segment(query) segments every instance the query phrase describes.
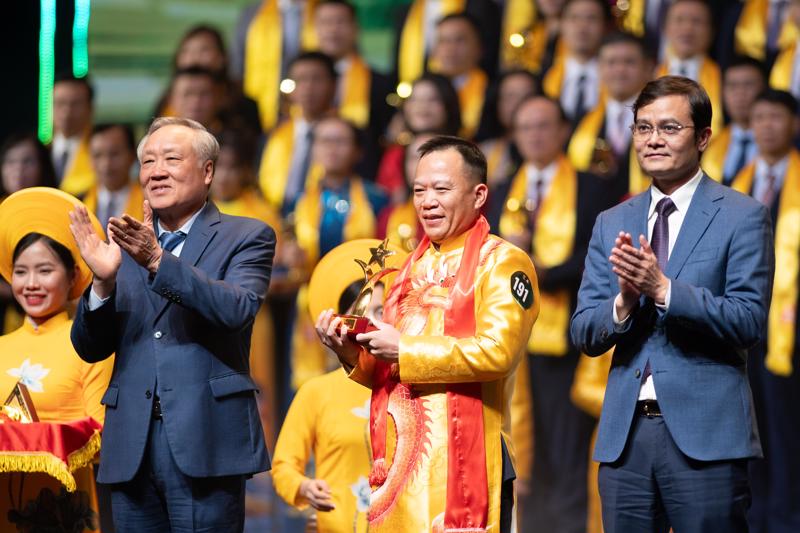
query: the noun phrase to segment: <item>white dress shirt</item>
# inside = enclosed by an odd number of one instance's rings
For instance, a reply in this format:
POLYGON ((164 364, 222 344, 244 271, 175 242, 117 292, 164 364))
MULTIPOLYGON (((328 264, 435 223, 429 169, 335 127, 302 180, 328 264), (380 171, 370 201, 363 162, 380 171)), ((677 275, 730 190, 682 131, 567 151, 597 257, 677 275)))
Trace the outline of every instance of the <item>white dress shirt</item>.
POLYGON ((430 54, 435 43, 437 22, 443 17, 442 8, 443 1, 439 0, 426 0, 424 9, 423 20, 424 27, 423 35, 426 55, 430 54))
MULTIPOLYGON (((51 156, 56 172, 60 170, 65 174, 72 164, 78 149, 81 139, 80 135, 68 138, 60 133, 56 133, 52 141, 51 156), (65 151, 68 154, 63 168, 59 169, 59 166, 64 157, 65 151)), ((64 176, 59 176, 60 180, 64 176)))
MULTIPOLYGON (((677 209, 668 217, 669 238, 668 243, 668 258, 673 249, 694 194, 703 175, 702 169, 698 169, 697 173, 686 183, 669 195, 677 209)), ((653 231, 657 217, 656 208, 657 203, 666 195, 653 185, 650 186, 651 200, 648 212, 647 226, 647 235, 648 243, 652 238, 653 231)), ((638 400, 656 400, 656 393, 651 374, 641 385, 638 400)), ((623 329, 626 324, 630 319, 630 315, 622 321, 619 320, 616 310, 616 298, 612 312, 614 322, 619 329, 623 329)), ((671 293, 671 281, 666 294, 664 305, 657 305, 661 310, 665 311, 669 309, 671 293)), ((638 236, 632 236, 635 247, 638 247, 638 236)), ((617 298, 622 297, 618 294, 617 298)))
MULTIPOLYGON (((765 204, 765 194, 767 194, 769 187, 769 176, 774 177, 773 190, 773 201, 781 189, 788 166, 789 160, 788 155, 773 165, 768 165, 760 156, 756 159, 753 179, 752 192, 753 198, 765 204)), ((771 205, 766 206, 771 208, 771 205)))
POLYGON ((116 191, 110 191, 101 185, 97 186, 97 217, 105 216, 106 218, 117 217, 123 213, 124 209, 127 204, 131 189, 131 185, 127 185, 116 191), (113 202, 115 212, 107 213, 102 212, 108 206, 110 201, 113 202))
POLYGON ((527 182, 526 192, 527 194, 526 199, 530 201, 533 205, 538 205, 548 194, 555 176, 558 166, 558 159, 541 169, 538 169, 535 165, 530 163, 526 165, 526 172, 527 182), (537 196, 537 182, 542 181, 541 190, 542 199, 537 196))
POLYGON ((629 127, 633 122, 633 113, 632 106, 636 97, 623 102, 608 98, 606 104, 606 137, 612 144, 612 146, 618 155, 622 154, 629 145, 631 137, 631 131, 629 127))
MULTIPOLYGON (((104 304, 111 297, 101 298, 95 293, 93 286, 90 291, 88 304, 90 311, 94 311, 104 304)), ((177 231, 182 231, 188 236, 189 232, 195 221, 206 205, 205 202, 202 207, 189 218, 177 231)), ((177 257, 179 258, 185 242, 185 239, 180 243, 170 252, 177 257)), ((158 221, 156 229, 156 236, 160 237, 163 232, 167 231, 158 221)))
POLYGON ((569 115, 573 114, 578 104, 578 83, 581 76, 585 74, 583 107, 587 111, 592 109, 597 105, 599 96, 599 84, 598 61, 594 58, 585 63, 579 63, 574 57, 567 57, 565 64, 565 69, 560 102, 569 115))
POLYGON ((300 195, 305 183, 305 176, 301 174, 303 168, 310 168, 305 163, 305 159, 312 156, 310 155, 311 144, 310 133, 313 125, 301 117, 293 120, 293 145, 292 156, 286 183, 285 197, 295 199, 300 195))
POLYGON ((700 70, 704 57, 700 55, 685 59, 672 58, 669 62, 669 74, 674 75, 682 75, 697 82, 699 81, 700 70))

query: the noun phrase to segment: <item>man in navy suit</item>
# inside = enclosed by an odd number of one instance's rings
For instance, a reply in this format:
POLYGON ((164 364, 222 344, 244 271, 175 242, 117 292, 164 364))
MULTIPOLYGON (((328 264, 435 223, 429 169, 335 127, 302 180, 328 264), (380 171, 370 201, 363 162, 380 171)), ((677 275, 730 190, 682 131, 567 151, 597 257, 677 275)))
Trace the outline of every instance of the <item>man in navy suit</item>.
POLYGON ((80 300, 71 339, 79 355, 88 362, 101 361, 116 351, 114 373, 102 403, 107 406, 98 482, 111 484, 113 519, 118 533, 197 531, 238 532, 243 530, 245 477, 270 468, 255 398, 256 387, 249 374, 249 354, 252 323, 268 289, 275 239, 273 230, 257 220, 222 215, 207 198, 220 145, 202 125, 189 119, 157 118, 139 145, 140 181, 146 198, 142 223, 127 215, 108 220, 109 243, 92 231, 85 209, 71 213, 71 227, 83 257, 94 273, 93 284, 80 300))
POLYGON ((615 348, 593 458, 600 462, 599 485, 606 533, 667 532, 671 527, 680 532, 747 532, 746 513, 750 501, 747 460, 761 455, 751 392, 747 380, 747 352, 763 335, 769 305, 774 259, 769 211, 756 201, 714 182, 700 170, 699 161, 711 135, 711 104, 703 88, 687 78, 668 76, 649 82, 634 103, 633 143, 643 172, 654 179, 649 190, 601 214, 595 223, 571 331, 575 344, 592 357, 615 348))

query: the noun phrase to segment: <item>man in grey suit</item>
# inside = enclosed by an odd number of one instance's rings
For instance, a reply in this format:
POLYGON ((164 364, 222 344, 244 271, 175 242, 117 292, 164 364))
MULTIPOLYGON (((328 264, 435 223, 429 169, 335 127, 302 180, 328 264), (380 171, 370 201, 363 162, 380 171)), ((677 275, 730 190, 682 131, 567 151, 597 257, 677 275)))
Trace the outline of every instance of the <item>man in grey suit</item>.
POLYGON ((255 399, 256 386, 249 375, 249 351, 253 320, 267 292, 275 243, 274 231, 258 220, 222 215, 207 198, 219 149, 216 139, 198 122, 180 118, 156 118, 139 146, 140 182, 144 190, 144 221, 126 215, 109 218, 107 244, 91 228, 85 208, 71 213, 71 227, 81 253, 94 274, 93 283, 80 300, 71 339, 79 355, 88 362, 101 361, 116 352, 113 376, 101 403, 107 406, 98 482, 111 484, 113 516, 117 533, 211 532, 241 532, 244 520, 244 478, 270 468, 255 399))
POLYGON ((677 532, 747 532, 746 513, 750 499, 746 460, 762 455, 746 368, 747 350, 762 337, 766 323, 774 261, 769 211, 757 202, 714 182, 700 170, 699 161, 711 135, 711 104, 703 88, 687 78, 668 76, 649 82, 634 104, 633 140, 640 166, 654 181, 648 190, 601 214, 595 224, 571 329, 573 340, 584 352, 594 357, 615 348, 593 459, 600 461, 599 485, 606 533, 667 532, 671 526, 677 532))

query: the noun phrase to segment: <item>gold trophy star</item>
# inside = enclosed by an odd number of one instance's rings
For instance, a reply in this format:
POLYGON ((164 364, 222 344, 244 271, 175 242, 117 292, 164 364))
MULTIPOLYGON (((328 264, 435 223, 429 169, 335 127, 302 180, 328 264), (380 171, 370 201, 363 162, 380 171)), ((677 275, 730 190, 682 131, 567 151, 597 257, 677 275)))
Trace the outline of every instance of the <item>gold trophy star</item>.
POLYGON ((385 258, 395 254, 395 252, 387 249, 386 247, 388 244, 388 237, 376 248, 370 248, 371 256, 369 261, 369 265, 376 264, 379 266, 380 270, 385 270, 385 258))

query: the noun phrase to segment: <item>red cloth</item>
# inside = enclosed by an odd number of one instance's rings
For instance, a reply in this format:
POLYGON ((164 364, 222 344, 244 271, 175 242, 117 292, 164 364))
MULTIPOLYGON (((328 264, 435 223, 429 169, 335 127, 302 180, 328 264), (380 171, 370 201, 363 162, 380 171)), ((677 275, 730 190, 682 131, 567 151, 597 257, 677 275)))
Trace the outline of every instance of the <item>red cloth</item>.
POLYGON ((376 183, 382 187, 390 194, 406 186, 406 182, 404 169, 405 163, 405 147, 400 145, 395 144, 390 146, 385 150, 380 162, 376 177, 376 183))
MULTIPOLYGON (((447 490, 444 523, 445 530, 484 531, 488 520, 488 485, 484 434, 482 388, 479 382, 450 384, 446 386, 448 430, 448 463, 447 490)), ((475 336, 474 293, 474 280, 481 248, 488 236, 489 226, 485 218, 481 215, 469 231, 456 277, 455 286, 450 292, 451 304, 445 311, 444 335, 460 338, 475 336)), ((388 399, 397 382, 390 365, 378 360, 375 366, 371 407, 371 436, 374 462, 370 480, 372 485, 381 485, 386 478, 385 454, 388 399)), ((400 300, 405 292, 411 267, 420 258, 430 245, 430 239, 426 236, 407 260, 389 292, 384 313, 384 320, 397 323, 400 300)))
POLYGON ((62 423, 53 423, 37 422, 33 423, 5 422, 0 425, 0 472, 23 471, 28 472, 39 471, 52 475, 63 483, 71 481, 74 486, 74 479, 71 479, 71 472, 90 463, 95 454, 96 450, 86 455, 87 450, 82 450, 89 444, 99 449, 99 441, 91 442, 102 429, 102 425, 90 417, 84 419, 62 423), (48 456, 57 461, 56 471, 46 469, 41 459, 48 456), (70 467, 70 455, 79 451, 83 457, 70 467), (68 479, 60 479, 56 474, 64 476, 68 479), (23 466, 13 464, 23 462, 23 466))

